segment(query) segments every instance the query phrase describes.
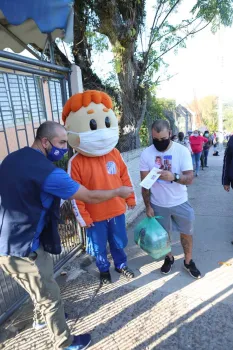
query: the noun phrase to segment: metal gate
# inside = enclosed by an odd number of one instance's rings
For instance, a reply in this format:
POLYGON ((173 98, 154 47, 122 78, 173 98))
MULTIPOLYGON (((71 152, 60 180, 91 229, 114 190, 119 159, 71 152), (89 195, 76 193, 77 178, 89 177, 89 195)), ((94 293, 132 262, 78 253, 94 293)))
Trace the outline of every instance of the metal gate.
MULTIPOLYGON (((9 153, 25 146, 29 146, 33 143, 38 126, 44 121, 49 120, 60 122, 62 110, 62 107, 71 93, 70 84, 70 70, 67 68, 9 53, 4 51, 0 51, 0 160, 0 164, 4 157, 9 153)), ((59 226, 62 244, 62 253, 58 256, 54 257, 55 270, 59 269, 76 251, 82 243, 83 232, 77 224, 70 201, 66 201, 61 208, 61 223, 59 226)), ((27 297, 25 291, 12 279, 8 276, 0 269, 0 324, 12 314, 27 297)))

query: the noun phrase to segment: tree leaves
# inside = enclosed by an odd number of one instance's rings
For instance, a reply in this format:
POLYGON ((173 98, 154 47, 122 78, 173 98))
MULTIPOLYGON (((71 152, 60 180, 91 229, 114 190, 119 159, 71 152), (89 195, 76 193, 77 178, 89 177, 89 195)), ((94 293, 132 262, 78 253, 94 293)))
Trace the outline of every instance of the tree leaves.
POLYGON ((214 24, 213 28, 215 32, 217 26, 218 28, 221 24, 225 26, 230 26, 232 25, 233 17, 233 5, 232 0, 198 0, 192 10, 192 13, 200 16, 207 22, 212 22, 214 19, 214 24))
POLYGON ((155 88, 159 82, 162 69, 166 72, 166 54, 170 51, 185 48, 187 39, 211 24, 213 32, 216 32, 220 25, 231 26, 233 16, 233 0, 196 0, 194 6, 192 1, 172 0, 155 0, 154 13, 154 18, 149 30, 145 27, 146 9, 146 0, 75 0, 75 37, 74 48, 75 62, 85 67, 84 60, 88 61, 86 66, 90 69, 90 54, 96 50, 102 52, 110 48, 114 54, 113 69, 118 79, 123 107, 123 117, 121 121, 121 128, 124 128, 124 122, 131 118, 131 124, 136 126, 141 117, 142 107, 145 103, 149 91, 155 88), (178 13, 183 2, 190 7, 185 18, 181 19, 178 13))

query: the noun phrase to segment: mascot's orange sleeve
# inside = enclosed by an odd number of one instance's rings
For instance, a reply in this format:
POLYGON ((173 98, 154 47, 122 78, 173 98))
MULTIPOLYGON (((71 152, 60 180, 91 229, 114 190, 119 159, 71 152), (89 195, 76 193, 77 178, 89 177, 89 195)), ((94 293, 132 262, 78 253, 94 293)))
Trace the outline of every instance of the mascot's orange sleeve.
MULTIPOLYGON (((69 168, 68 170, 71 177, 76 181, 90 190, 109 190, 117 188, 121 186, 132 186, 132 184, 127 167, 120 153, 117 149, 114 149, 106 155, 99 157, 87 157, 81 154, 78 154, 72 157, 69 163, 69 168)), ((92 224, 90 223, 106 220, 123 214, 126 210, 126 203, 130 206, 136 206, 136 201, 134 193, 125 200, 119 197, 117 197, 99 204, 88 204, 81 201, 73 201, 73 206, 76 217, 82 227, 92 224)))

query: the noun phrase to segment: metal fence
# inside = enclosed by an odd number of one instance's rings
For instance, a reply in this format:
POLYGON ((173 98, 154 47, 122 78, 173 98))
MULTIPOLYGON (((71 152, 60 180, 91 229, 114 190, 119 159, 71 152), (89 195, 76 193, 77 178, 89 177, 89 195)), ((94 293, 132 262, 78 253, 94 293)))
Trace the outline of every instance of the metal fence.
MULTIPOLYGON (((31 144, 34 140, 36 130, 41 123, 47 120, 53 120, 59 122, 62 111, 62 107, 64 103, 69 95, 69 71, 64 75, 53 73, 49 76, 50 71, 39 71, 32 67, 32 71, 37 73, 31 74, 26 72, 20 73, 18 71, 6 69, 0 71, 0 142, 1 146, 0 151, 0 161, 2 161, 7 154, 20 148, 31 144), (45 75, 38 75, 38 71, 45 75)), ((0 66, 5 64, 10 62, 0 61, 0 66)), ((20 67, 22 70, 28 68, 26 65, 20 67)), ((66 70, 68 68, 61 67, 66 70)))
MULTIPOLYGON (((68 68, 56 66, 42 61, 38 61, 9 53, 0 51, 0 158, 0 162, 11 152, 33 143, 36 131, 39 125, 46 120, 52 120, 60 122, 62 107, 70 94, 70 72, 68 68), (14 62, 20 60, 20 64, 14 62)), ((61 222, 59 228, 62 244, 62 250, 61 254, 57 256, 53 256, 55 269, 57 270, 84 244, 84 235, 82 230, 78 225, 72 209, 71 203, 67 201, 61 206, 61 222)), ((0 269, 0 324, 6 320, 22 303, 27 297, 25 291, 12 279, 8 276, 0 269)))

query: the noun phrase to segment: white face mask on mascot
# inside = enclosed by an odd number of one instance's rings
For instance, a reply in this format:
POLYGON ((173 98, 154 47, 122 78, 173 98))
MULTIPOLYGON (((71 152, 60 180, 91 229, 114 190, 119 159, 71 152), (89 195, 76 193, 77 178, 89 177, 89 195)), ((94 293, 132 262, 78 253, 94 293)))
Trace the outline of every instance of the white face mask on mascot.
POLYGON ((63 120, 65 123, 68 135, 68 141, 70 146, 82 154, 89 157, 96 157, 105 155, 112 151, 118 142, 119 136, 118 121, 112 109, 112 102, 110 97, 105 93, 98 91, 86 91, 86 92, 72 96, 67 102, 63 110, 63 120))
POLYGON ((118 127, 114 127, 110 129, 103 129, 92 131, 85 132, 81 133, 77 133, 72 131, 68 131, 68 135, 75 135, 79 136, 80 140, 80 141, 79 145, 77 149, 78 149, 80 153, 85 153, 89 154, 93 156, 101 156, 107 154, 112 151, 118 142, 118 127))

